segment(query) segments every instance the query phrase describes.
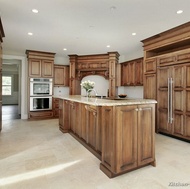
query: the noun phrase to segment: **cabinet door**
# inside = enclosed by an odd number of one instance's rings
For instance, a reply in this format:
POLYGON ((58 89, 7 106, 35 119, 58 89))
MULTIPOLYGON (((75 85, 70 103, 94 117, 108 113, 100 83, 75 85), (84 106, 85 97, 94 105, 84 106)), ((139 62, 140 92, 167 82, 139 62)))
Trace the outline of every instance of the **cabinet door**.
POLYGON ((42 64, 41 60, 37 59, 29 59, 29 77, 41 77, 41 62, 42 64))
POLYGON ((127 64, 123 63, 121 73, 122 71, 122 80, 121 83, 122 81, 122 86, 126 86, 129 85, 129 64, 127 64))
POLYGON ((171 110, 173 114, 172 116, 173 118, 172 130, 172 134, 180 137, 185 135, 184 134, 185 116, 184 117, 185 111, 185 76, 185 67, 184 65, 181 65, 177 66, 171 67, 172 71, 172 75, 173 81, 172 86, 173 106, 171 110))
POLYGON ((42 77, 53 77, 53 61, 49 60, 42 60, 42 75, 41 73, 42 77))
POLYGON ((142 59, 135 61, 135 68, 134 73, 135 81, 135 85, 141 86, 142 84, 143 86, 143 59, 142 59))
POLYGON ((158 87, 157 98, 158 103, 157 108, 157 125, 158 131, 161 131, 167 133, 171 133, 171 126, 169 118, 169 103, 168 90, 169 90, 168 85, 168 79, 171 78, 171 71, 169 67, 162 67, 157 69, 157 83, 158 87))
POLYGON ((116 171, 118 173, 124 171, 126 171, 134 168, 137 167, 137 117, 137 106, 119 106, 121 107, 116 107, 116 121, 117 125, 116 132, 116 166, 117 164, 116 171))
POLYGON ((81 103, 75 103, 75 133, 79 136, 77 137, 81 138, 82 132, 81 121, 83 118, 81 112, 81 103))
POLYGON ((157 92, 156 83, 156 74, 146 74, 148 75, 144 75, 144 98, 151 99, 156 99, 156 90, 157 92))
POLYGON ((76 133, 76 113, 77 115, 76 108, 76 103, 71 101, 69 102, 70 106, 70 119, 69 117, 70 129, 74 132, 72 133, 76 133))
POLYGON ((185 71, 185 85, 186 91, 185 98, 186 96, 185 101, 186 99, 185 108, 186 111, 185 116, 185 120, 184 133, 184 137, 189 140, 190 140, 190 65, 187 65, 185 71))
POLYGON ((87 139, 87 143, 92 147, 96 149, 96 140, 97 134, 98 134, 96 130, 97 126, 97 111, 95 107, 90 106, 86 105, 86 111, 87 109, 86 114, 87 112, 86 119, 87 119, 86 122, 87 139))
POLYGON ((135 62, 130 62, 129 65, 129 74, 128 78, 129 80, 129 84, 130 86, 134 86, 135 84, 135 62))
POLYGON ((65 66, 54 66, 54 86, 68 86, 69 84, 68 71, 69 73, 68 65, 67 67, 65 66))
POLYGON ((155 133, 155 113, 154 115, 155 110, 155 106, 154 104, 152 105, 139 105, 138 108, 138 166, 141 166, 153 162, 154 165, 155 161, 155 153, 154 149, 155 141, 154 137, 155 133))
POLYGON ((70 106, 69 101, 60 99, 59 104, 59 120, 60 130, 63 132, 68 132, 70 129, 70 106))
POLYGON ((86 130, 87 126, 86 122, 87 118, 86 117, 87 115, 86 110, 87 112, 86 107, 86 105, 82 104, 81 105, 81 138, 85 141, 87 141, 87 128, 86 130))
POLYGON ((156 68, 157 64, 156 66, 157 63, 156 58, 151 58, 144 61, 144 72, 145 74, 149 74, 156 73, 156 68))
POLYGON ((115 167, 114 165, 115 159, 114 157, 116 154, 114 146, 114 140, 113 140, 116 136, 115 137, 116 132, 116 128, 114 128, 113 119, 113 114, 114 116, 113 110, 114 108, 110 106, 103 106, 102 109, 102 129, 102 164, 107 167, 107 168, 113 172, 115 172, 115 167))
POLYGON ((65 101, 61 99, 59 99, 59 127, 62 129, 64 129, 64 126, 63 119, 65 115, 63 115, 63 110, 64 112, 63 107, 64 105, 63 104, 65 101))

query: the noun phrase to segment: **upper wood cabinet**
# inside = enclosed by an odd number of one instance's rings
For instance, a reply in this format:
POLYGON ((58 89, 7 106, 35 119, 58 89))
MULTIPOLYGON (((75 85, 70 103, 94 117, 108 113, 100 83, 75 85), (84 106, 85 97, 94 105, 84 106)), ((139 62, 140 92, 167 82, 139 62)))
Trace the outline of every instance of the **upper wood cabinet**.
POLYGON ((69 66, 58 65, 54 65, 54 86, 69 86, 69 66))
POLYGON ((37 77, 52 78, 54 74, 53 70, 54 60, 55 53, 44 52, 36 51, 31 51, 27 50, 26 52, 28 59, 28 64, 29 64, 28 68, 28 73, 29 77, 37 77))
POLYGON ((139 59, 130 60, 132 61, 127 61, 123 63, 121 63, 121 85, 124 86, 142 86, 143 84, 143 58, 137 58, 139 59))

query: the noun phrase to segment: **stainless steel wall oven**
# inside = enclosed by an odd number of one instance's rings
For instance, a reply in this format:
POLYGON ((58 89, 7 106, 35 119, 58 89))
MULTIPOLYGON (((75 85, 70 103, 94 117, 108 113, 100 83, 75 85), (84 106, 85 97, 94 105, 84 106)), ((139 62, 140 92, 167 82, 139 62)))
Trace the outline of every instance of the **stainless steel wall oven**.
POLYGON ((52 97, 53 83, 53 79, 51 78, 30 78, 30 111, 37 111, 52 110, 52 97))

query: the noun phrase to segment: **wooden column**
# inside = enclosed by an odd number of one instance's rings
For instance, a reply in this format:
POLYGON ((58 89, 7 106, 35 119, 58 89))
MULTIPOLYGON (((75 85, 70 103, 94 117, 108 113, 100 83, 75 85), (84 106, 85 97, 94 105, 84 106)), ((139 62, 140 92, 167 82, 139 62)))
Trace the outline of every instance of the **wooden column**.
POLYGON ((108 52, 109 56, 109 97, 113 97, 117 96, 118 87, 116 86, 117 78, 117 71, 116 67, 119 59, 119 53, 117 52, 108 52))
POLYGON ((69 94, 72 95, 80 95, 81 93, 80 80, 77 79, 77 61, 78 55, 69 55, 70 59, 70 72, 69 87, 69 94))

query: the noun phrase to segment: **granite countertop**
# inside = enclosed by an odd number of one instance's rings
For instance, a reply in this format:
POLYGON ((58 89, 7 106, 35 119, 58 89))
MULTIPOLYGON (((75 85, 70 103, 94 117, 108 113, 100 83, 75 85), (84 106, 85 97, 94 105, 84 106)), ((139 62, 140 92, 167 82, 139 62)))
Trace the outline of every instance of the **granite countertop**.
POLYGON ((117 106, 126 105, 149 104, 154 104, 158 102, 155 100, 150 99, 146 99, 124 98, 117 98, 113 99, 103 98, 104 99, 93 97, 89 98, 84 96, 78 95, 71 95, 57 96, 55 95, 52 97, 67 100, 74 101, 72 102, 77 102, 90 105, 97 106, 117 106))

